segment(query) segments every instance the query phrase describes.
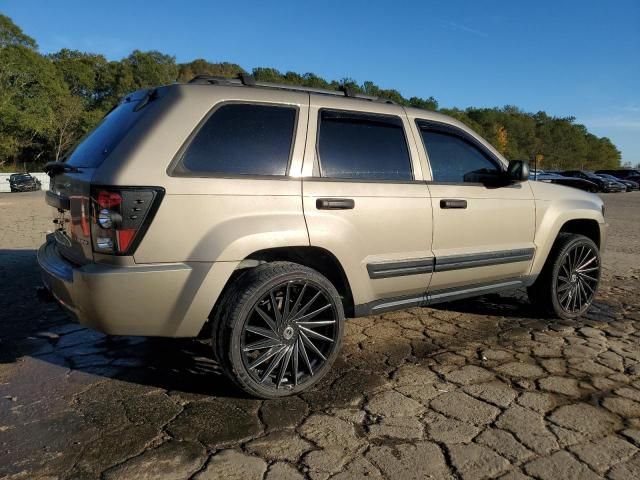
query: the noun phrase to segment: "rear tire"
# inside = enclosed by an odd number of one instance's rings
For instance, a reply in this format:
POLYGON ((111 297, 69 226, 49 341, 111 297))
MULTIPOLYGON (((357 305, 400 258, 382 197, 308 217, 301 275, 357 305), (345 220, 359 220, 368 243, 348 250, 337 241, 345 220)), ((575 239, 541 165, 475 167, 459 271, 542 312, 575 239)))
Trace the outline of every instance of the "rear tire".
POLYGON ((291 395, 309 389, 324 377, 337 357, 341 344, 344 321, 344 313, 340 297, 334 286, 318 272, 302 265, 288 262, 271 262, 244 271, 225 292, 214 316, 212 345, 223 370, 241 389, 253 396, 267 399, 291 395))
POLYGON ((597 245, 590 239, 585 236, 577 234, 561 233, 556 240, 542 271, 533 285, 528 288, 528 295, 531 303, 544 313, 568 320, 577 318, 584 314, 590 307, 596 294, 600 279, 601 261, 597 245))

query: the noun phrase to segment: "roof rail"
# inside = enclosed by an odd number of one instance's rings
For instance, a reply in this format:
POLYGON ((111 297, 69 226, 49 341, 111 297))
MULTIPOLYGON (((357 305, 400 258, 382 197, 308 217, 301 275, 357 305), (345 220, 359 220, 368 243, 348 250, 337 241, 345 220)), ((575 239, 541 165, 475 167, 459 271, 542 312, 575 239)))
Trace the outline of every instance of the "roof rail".
POLYGON ((257 81, 252 75, 242 72, 235 78, 216 76, 201 74, 197 75, 187 82, 190 84, 205 84, 229 86, 244 86, 285 90, 299 92, 303 92, 346 97, 391 104, 397 104, 392 100, 387 98, 364 95, 356 93, 353 88, 347 85, 342 85, 339 90, 331 90, 288 84, 283 84, 257 81))

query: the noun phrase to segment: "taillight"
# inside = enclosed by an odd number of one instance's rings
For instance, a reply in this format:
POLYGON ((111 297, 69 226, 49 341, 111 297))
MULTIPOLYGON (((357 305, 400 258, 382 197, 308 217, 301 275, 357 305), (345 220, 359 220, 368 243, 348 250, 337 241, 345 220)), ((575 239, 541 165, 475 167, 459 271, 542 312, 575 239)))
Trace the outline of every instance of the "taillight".
POLYGON ((120 255, 131 255, 141 240, 152 219, 158 207, 164 192, 162 188, 142 187, 92 187, 91 228, 93 250, 97 253, 120 255))

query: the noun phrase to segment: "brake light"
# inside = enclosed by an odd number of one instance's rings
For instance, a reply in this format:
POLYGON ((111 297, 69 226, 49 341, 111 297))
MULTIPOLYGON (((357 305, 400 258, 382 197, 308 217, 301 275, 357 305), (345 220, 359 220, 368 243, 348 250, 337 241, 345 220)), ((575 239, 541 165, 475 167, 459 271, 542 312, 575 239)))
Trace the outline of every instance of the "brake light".
POLYGON ((100 191, 98 194, 98 205, 102 208, 108 209, 114 207, 116 207, 120 205, 122 201, 122 197, 119 193, 106 191, 100 191))
POLYGON ((143 187, 93 187, 91 196, 92 200, 91 217, 91 233, 94 252, 99 253, 118 255, 131 255, 141 240, 158 207, 164 192, 161 188, 143 187))

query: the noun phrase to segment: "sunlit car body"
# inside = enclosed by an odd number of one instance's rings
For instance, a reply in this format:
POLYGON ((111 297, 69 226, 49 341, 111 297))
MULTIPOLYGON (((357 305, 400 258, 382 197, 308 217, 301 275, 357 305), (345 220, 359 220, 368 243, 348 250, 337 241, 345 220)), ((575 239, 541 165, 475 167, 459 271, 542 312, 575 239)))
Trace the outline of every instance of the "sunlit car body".
POLYGON ((451 117, 356 94, 258 82, 245 74, 239 79, 197 77, 188 84, 176 84, 129 94, 64 161, 46 165, 51 187, 46 196, 56 228, 37 253, 44 283, 56 299, 83 323, 107 334, 182 337, 209 336, 222 370, 249 394, 267 399, 297 393, 313 386, 328 372, 340 349, 344 318, 372 315, 526 287, 533 305, 546 314, 575 320, 590 308, 600 279, 600 253, 606 238, 603 201, 595 194, 529 180, 526 162, 506 159, 475 132, 451 117))

